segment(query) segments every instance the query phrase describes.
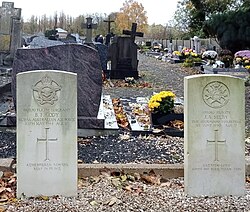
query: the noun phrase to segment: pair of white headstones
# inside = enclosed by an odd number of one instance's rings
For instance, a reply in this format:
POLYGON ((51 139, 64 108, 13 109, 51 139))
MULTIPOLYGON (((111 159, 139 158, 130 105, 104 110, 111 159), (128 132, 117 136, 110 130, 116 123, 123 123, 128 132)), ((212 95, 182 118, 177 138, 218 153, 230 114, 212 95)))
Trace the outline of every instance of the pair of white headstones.
MULTIPOLYGON (((77 192, 77 88, 77 76, 73 73, 58 71, 39 70, 17 74, 17 174, 18 178, 17 191, 17 196, 59 195, 68 196, 76 196, 77 192)), ((185 157, 184 166, 185 190, 188 195, 206 195, 210 196, 223 195, 243 195, 245 191, 245 145, 244 141, 245 131, 245 92, 244 81, 238 78, 223 75, 197 75, 184 78, 185 106, 185 114, 184 153, 185 157)))

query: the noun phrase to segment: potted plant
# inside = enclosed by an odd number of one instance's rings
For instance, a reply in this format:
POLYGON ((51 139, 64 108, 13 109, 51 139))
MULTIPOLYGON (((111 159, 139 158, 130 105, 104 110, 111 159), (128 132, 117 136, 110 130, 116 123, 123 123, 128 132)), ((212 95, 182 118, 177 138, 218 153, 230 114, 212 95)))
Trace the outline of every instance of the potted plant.
POLYGON ((226 49, 224 49, 220 51, 219 56, 220 60, 225 64, 225 68, 227 68, 233 65, 233 59, 234 59, 233 55, 231 51, 226 49))
POLYGON ((197 66, 202 64, 202 61, 198 54, 194 52, 188 52, 190 53, 186 54, 187 58, 185 60, 183 64, 183 67, 190 67, 197 66))
POLYGON ((247 69, 249 69, 250 61, 250 50, 242 50, 237 52, 236 52, 234 56, 234 63, 236 66, 237 67, 243 67, 247 69))
POLYGON ((214 64, 218 54, 217 53, 216 51, 212 50, 206 50, 208 51, 203 52, 202 57, 204 59, 208 62, 207 63, 206 65, 212 65, 214 64))
POLYGON ((178 114, 174 113, 174 107, 175 107, 174 103, 175 95, 173 92, 169 91, 161 91, 161 92, 154 94, 150 99, 148 105, 149 109, 151 113, 151 120, 153 125, 161 125, 166 124, 171 121, 176 120, 183 120, 183 114, 178 114))

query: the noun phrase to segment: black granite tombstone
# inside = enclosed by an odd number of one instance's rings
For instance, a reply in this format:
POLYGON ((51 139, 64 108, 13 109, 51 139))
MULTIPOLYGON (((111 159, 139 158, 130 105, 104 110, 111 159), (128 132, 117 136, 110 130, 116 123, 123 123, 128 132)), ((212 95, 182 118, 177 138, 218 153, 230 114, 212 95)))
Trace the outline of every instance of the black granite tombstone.
POLYGON ((95 47, 98 51, 98 53, 100 57, 102 69, 103 70, 106 75, 107 73, 106 74, 107 70, 107 61, 108 47, 105 45, 101 43, 97 42, 93 44, 95 45, 95 47))
POLYGON ((130 35, 130 37, 126 36, 119 36, 114 43, 112 43, 109 49, 109 58, 111 61, 111 66, 110 77, 114 79, 123 79, 126 77, 133 77, 137 79, 138 77, 138 71, 137 69, 138 65, 137 54, 138 46, 134 43, 135 39, 135 36, 140 36, 141 38, 144 34, 140 32, 136 32, 137 23, 133 23, 132 26, 132 30, 130 31, 126 30, 122 30, 125 35, 130 35))
POLYGON ((77 79, 78 86, 77 93, 78 109, 77 107, 78 115, 78 128, 83 128, 87 129, 92 128, 104 128, 104 120, 97 119, 102 91, 102 74, 100 60, 97 50, 88 46, 76 44, 66 44, 64 45, 52 46, 45 48, 23 49, 18 49, 14 59, 12 77, 12 94, 15 100, 16 92, 16 74, 21 72, 35 70, 59 70, 77 73, 77 79))

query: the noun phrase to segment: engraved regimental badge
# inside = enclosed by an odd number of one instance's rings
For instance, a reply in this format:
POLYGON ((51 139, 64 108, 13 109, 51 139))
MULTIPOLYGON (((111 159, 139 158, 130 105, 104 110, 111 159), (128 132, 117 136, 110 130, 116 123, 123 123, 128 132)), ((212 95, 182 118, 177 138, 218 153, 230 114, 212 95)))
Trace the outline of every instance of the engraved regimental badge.
POLYGON ((40 80, 32 87, 33 91, 33 95, 35 100, 41 105, 49 104, 52 105, 58 100, 58 93, 61 89, 61 87, 58 83, 53 80, 47 75, 46 75, 40 80))
POLYGON ((223 107, 228 103, 230 95, 230 92, 228 88, 224 83, 218 81, 214 81, 209 83, 204 87, 202 94, 203 98, 203 100, 209 107, 214 108, 219 108, 223 107))

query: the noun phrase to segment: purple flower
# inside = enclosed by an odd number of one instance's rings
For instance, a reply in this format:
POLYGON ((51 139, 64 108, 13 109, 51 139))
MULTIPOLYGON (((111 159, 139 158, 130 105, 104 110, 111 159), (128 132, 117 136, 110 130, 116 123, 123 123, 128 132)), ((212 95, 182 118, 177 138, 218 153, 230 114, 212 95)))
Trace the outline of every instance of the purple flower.
POLYGON ((234 56, 236 57, 234 58, 238 57, 242 57, 242 58, 246 57, 250 59, 250 50, 242 50, 237 52, 236 52, 234 56))

